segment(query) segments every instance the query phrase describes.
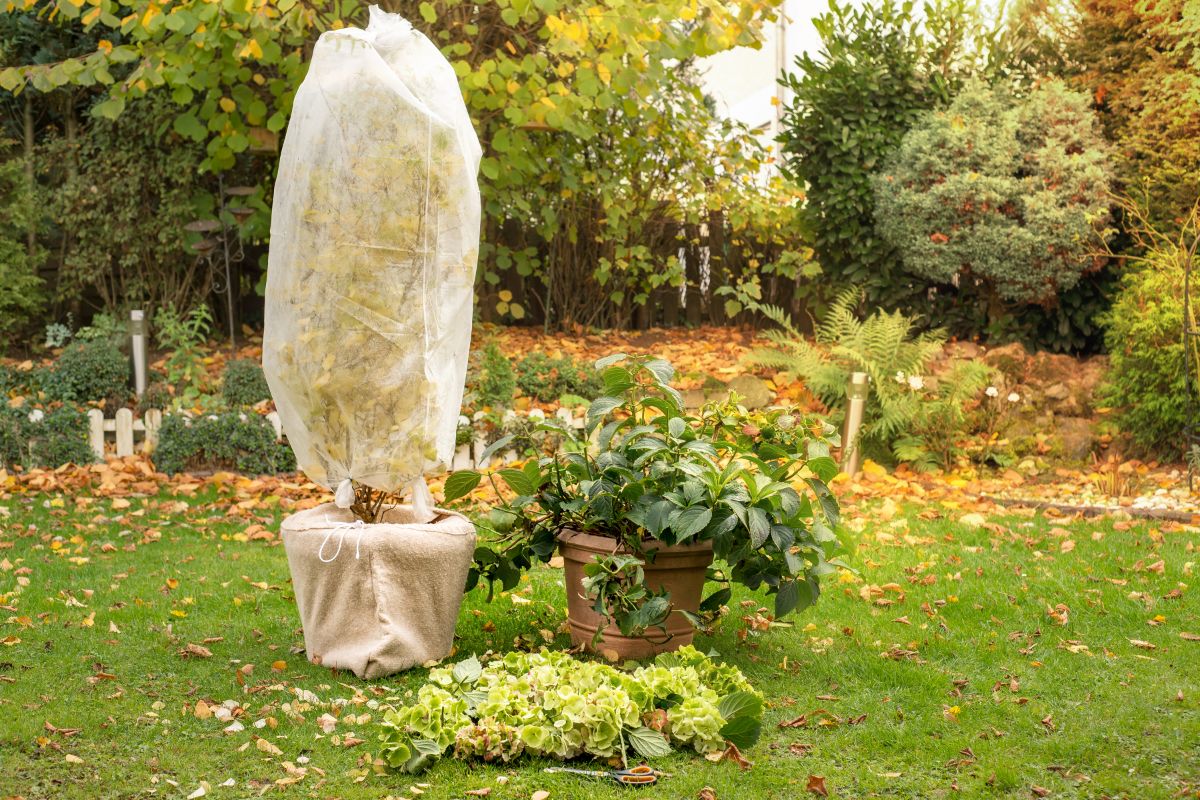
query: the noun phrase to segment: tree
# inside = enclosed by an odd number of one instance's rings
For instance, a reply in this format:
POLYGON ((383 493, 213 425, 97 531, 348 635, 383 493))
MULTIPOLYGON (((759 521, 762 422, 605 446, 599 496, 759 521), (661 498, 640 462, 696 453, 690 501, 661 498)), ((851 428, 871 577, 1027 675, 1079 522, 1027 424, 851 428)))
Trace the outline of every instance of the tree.
POLYGON ((1003 40, 1003 25, 986 26, 974 5, 967 0, 927 3, 919 14, 911 1, 885 0, 858 8, 832 0, 829 11, 813 20, 822 41, 819 53, 804 53, 783 81, 794 97, 785 111, 783 135, 784 170, 807 190, 807 202, 800 216, 822 269, 834 285, 862 287, 868 302, 898 308, 922 298, 925 286, 900 270, 893 249, 876 231, 871 177, 924 111, 947 103, 965 76, 996 73, 1014 58, 1003 40))
MULTIPOLYGON (((488 288, 519 273, 555 322, 620 323, 656 288, 682 282, 680 266, 669 257, 684 223, 696 226, 740 191, 749 191, 761 160, 747 133, 722 124, 704 100, 688 66, 697 58, 739 46, 755 46, 780 0, 658 0, 636 3, 619 0, 502 0, 486 3, 447 0, 393 0, 382 5, 405 16, 432 39, 452 63, 485 150, 480 174, 486 224, 480 274, 488 288), (583 308, 573 306, 578 299, 595 300, 583 308)), ((47 92, 69 85, 85 86, 96 95, 92 115, 112 119, 146 93, 167 93, 175 105, 172 131, 206 147, 205 171, 229 171, 244 163, 252 142, 285 130, 295 90, 305 74, 307 49, 322 30, 364 22, 363 5, 355 0, 252 0, 248 4, 185 0, 164 4, 156 0, 11 0, 12 5, 37 14, 42 26, 77 25, 96 38, 94 51, 0 68, 0 89, 47 92)), ((267 180, 250 206, 271 197, 267 180)))
POLYGON ((1090 94, 1109 138, 1116 144, 1118 179, 1147 209, 1150 223, 1160 230, 1180 230, 1200 190, 1200 18, 1185 0, 1078 0, 1079 20, 1068 46, 1074 68, 1071 83, 1090 94))
MULTIPOLYGON (((45 251, 36 245, 30 249, 25 235, 34 216, 33 188, 26 179, 21 160, 0 160, 0 337, 7 337, 25 327, 42 306, 44 299, 41 280, 37 277, 37 271, 45 257, 45 251)), ((0 139, 0 156, 6 143, 0 139)))
POLYGON ((1002 301, 1054 305, 1058 292, 1073 287, 1083 275, 1103 264, 1095 255, 1102 245, 1109 216, 1109 158, 1086 97, 1051 81, 1021 99, 1011 87, 991 88, 976 81, 966 87, 944 111, 929 112, 908 134, 874 182, 877 221, 882 236, 900 255, 905 269, 936 283, 979 283, 994 301, 992 317, 999 316, 1002 301))

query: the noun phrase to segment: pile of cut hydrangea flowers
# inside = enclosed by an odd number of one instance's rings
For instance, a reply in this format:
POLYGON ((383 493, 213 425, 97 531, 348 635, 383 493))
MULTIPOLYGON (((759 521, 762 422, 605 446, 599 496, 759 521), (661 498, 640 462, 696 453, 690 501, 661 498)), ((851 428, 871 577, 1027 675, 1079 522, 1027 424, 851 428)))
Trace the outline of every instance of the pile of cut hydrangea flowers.
POLYGON ((627 760, 629 749, 645 760, 670 754, 674 746, 689 746, 701 754, 721 753, 730 744, 740 748, 753 744, 760 732, 764 700, 736 667, 718 663, 690 646, 658 657, 655 663, 626 672, 601 663, 581 662, 559 652, 511 653, 482 665, 474 656, 449 667, 433 669, 411 704, 389 709, 384 716, 381 755, 390 766, 409 772, 420 772, 450 750, 456 758, 509 762, 525 754, 562 759, 586 755, 627 760))

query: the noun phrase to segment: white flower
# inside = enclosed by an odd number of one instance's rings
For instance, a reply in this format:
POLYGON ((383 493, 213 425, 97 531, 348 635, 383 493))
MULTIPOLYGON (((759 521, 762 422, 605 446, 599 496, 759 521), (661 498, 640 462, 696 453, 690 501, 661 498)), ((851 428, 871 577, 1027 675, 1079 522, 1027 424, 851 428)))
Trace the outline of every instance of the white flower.
POLYGON ((37 423, 43 420, 45 415, 41 409, 34 409, 29 413, 28 418, 30 422, 37 423))
POLYGON ((538 408, 534 408, 529 411, 528 416, 531 419, 540 421, 544 420, 546 416, 544 411, 538 408))
POLYGON ((989 397, 997 397, 999 394, 999 390, 994 386, 988 386, 985 391, 985 394, 989 397))
POLYGON ((458 418, 458 423, 457 423, 459 427, 470 427, 472 421, 465 415, 460 414, 458 418))
POLYGON ((924 382, 921 376, 911 375, 907 377, 907 382, 910 388, 914 390, 919 390, 924 388, 924 382))
POLYGON ((903 384, 906 379, 905 373, 899 370, 895 375, 895 380, 899 383, 903 384))
POLYGON ((1013 403, 1020 401, 1020 395, 1015 392, 1011 392, 1007 398, 1008 402, 1013 403))

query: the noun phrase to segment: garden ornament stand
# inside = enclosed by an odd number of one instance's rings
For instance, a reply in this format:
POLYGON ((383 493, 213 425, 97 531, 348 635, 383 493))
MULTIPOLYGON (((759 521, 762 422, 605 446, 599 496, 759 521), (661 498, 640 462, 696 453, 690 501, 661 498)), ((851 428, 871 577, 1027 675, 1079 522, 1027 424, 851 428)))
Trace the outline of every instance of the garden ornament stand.
POLYGON ((294 514, 281 523, 309 660, 371 679, 447 656, 475 543, 474 526, 463 516, 434 508, 423 475, 445 469, 453 455, 469 347, 473 284, 478 251, 480 201, 476 177, 481 151, 453 71, 436 46, 401 17, 371 7, 369 27, 325 32, 316 44, 310 69, 296 96, 275 189, 267 287, 263 366, 285 431, 301 468, 311 479, 335 492, 335 502, 294 514), (401 492, 410 494, 409 504, 398 504, 401 492))

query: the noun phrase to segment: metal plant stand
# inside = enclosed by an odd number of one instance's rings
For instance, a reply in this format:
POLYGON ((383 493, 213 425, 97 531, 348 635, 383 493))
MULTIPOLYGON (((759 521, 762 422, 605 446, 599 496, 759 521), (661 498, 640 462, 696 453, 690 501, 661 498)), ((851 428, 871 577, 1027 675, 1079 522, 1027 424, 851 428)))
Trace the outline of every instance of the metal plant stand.
POLYGON ((232 268, 233 264, 242 262, 245 257, 241 227, 254 212, 253 208, 229 204, 229 197, 243 200, 256 192, 256 188, 242 186, 226 187, 222 179, 219 183, 217 212, 214 219, 197 220, 185 226, 185 230, 200 234, 204 237, 192 245, 192 250, 198 258, 206 261, 213 274, 213 293, 225 295, 225 301, 231 352, 236 352, 236 322, 235 305, 238 289, 232 268))

